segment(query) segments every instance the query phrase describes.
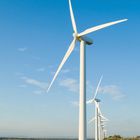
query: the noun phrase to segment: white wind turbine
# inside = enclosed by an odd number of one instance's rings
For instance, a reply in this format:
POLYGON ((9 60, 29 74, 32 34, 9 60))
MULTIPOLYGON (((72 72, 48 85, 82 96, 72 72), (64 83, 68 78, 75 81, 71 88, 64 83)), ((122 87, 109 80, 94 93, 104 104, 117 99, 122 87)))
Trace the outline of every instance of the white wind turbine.
MULTIPOLYGON (((99 140, 103 140, 105 138, 106 134, 105 131, 106 133, 105 127, 105 123, 109 120, 107 119, 105 120, 104 118, 106 117, 102 118, 98 113, 98 125, 96 124, 95 123, 96 127, 95 125, 96 129, 97 133, 96 131, 97 135, 97 137, 99 140), (97 128, 97 126, 98 126, 98 127, 97 128)), ((97 116, 93 118, 88 122, 90 123, 94 122, 97 118, 97 116)))
MULTIPOLYGON (((95 135, 95 140, 97 139, 102 140, 105 138, 105 133, 106 129, 105 131, 105 125, 107 121, 109 121, 107 118, 102 115, 99 105, 99 102, 95 101, 96 102, 95 105, 97 107, 95 107, 97 111, 96 110, 97 114, 96 112, 95 117, 94 117, 88 122, 91 123, 95 121, 95 131, 96 137, 95 135)), ((97 100, 96 98, 95 100, 97 100)))
POLYGON ((100 123, 101 121, 100 125, 101 133, 101 140, 105 140, 103 139, 106 138, 107 130, 105 128, 107 120, 108 122, 109 120, 108 119, 104 120, 106 119, 101 119, 100 123))
POLYGON ((103 124, 101 124, 101 130, 102 134, 101 137, 102 135, 101 139, 104 140, 105 137, 106 139, 106 134, 107 130, 105 129, 105 125, 103 124))
POLYGON ((73 34, 73 40, 68 49, 54 76, 47 91, 48 92, 52 85, 58 75, 64 64, 69 57, 70 55, 73 51, 75 47, 75 44, 78 40, 80 43, 80 93, 79 110, 79 140, 86 140, 86 66, 85 51, 86 45, 90 45, 94 43, 93 42, 90 38, 86 37, 87 34, 94 32, 98 30, 100 30, 109 26, 113 25, 126 21, 127 19, 120 20, 104 24, 93 27, 84 31, 80 33, 77 32, 77 29, 75 20, 71 3, 71 0, 69 0, 69 5, 71 20, 73 28, 74 33, 73 34))
POLYGON ((87 104, 92 104, 90 103, 95 104, 95 117, 89 122, 95 121, 95 140, 101 140, 102 139, 101 136, 102 135, 101 132, 101 124, 106 121, 108 121, 108 119, 103 116, 101 112, 99 104, 100 102, 100 100, 96 98, 96 97, 98 93, 99 88, 103 77, 102 75, 97 86, 93 99, 92 99, 88 101, 87 100, 87 104))
POLYGON ((107 137, 107 130, 105 128, 103 131, 103 139, 107 137))
POLYGON ((97 104, 98 112, 99 122, 98 120, 99 124, 98 122, 99 136, 99 140, 103 140, 104 138, 104 132, 105 124, 108 120, 109 121, 106 117, 103 116, 100 108, 100 102, 97 102, 98 106, 97 104))

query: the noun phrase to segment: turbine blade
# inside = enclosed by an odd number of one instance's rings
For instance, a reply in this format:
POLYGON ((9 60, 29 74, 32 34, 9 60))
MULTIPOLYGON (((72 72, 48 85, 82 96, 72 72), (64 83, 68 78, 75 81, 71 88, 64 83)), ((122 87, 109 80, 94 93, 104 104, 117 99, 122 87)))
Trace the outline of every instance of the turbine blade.
POLYGON ((104 125, 107 121, 109 121, 106 117, 106 120, 102 118, 101 117, 101 121, 104 125))
POLYGON ((99 113, 100 118, 101 116, 102 121, 110 121, 105 117, 103 116, 99 106, 97 103, 98 102, 95 102, 96 108, 97 106, 99 113))
POLYGON ((94 99, 92 99, 88 101, 85 103, 90 104, 94 102, 94 99))
POLYGON ((110 26, 123 22, 129 20, 127 19, 122 19, 124 20, 120 20, 112 22, 107 23, 100 25, 96 26, 86 30, 83 32, 77 35, 79 36, 83 36, 96 31, 110 26))
POLYGON ((69 6, 71 19, 74 32, 77 33, 77 29, 75 20, 73 11, 72 7, 71 0, 69 0, 69 6))
POLYGON ((62 60, 62 61, 59 66, 50 84, 48 90, 47 88, 47 93, 49 91, 52 85, 59 73, 64 64, 65 64, 66 60, 67 60, 74 49, 76 41, 76 39, 75 37, 71 44, 64 57, 62 60))
POLYGON ((107 118, 102 115, 100 115, 102 119, 103 122, 109 121, 107 118))
POLYGON ((94 122, 96 118, 95 117, 93 118, 88 122, 89 124, 93 122, 93 120, 94 122))
POLYGON ((102 80, 103 78, 103 77, 102 75, 97 86, 93 100, 94 99, 95 99, 98 93, 99 88, 102 80))
POLYGON ((106 122, 102 122, 101 120, 101 125, 106 126, 106 122))

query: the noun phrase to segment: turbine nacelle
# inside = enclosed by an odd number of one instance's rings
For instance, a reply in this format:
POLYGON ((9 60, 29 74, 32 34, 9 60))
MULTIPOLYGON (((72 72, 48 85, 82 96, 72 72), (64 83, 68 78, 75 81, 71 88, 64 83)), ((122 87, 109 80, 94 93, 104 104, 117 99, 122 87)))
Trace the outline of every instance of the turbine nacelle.
POLYGON ((86 36, 77 36, 77 38, 80 42, 83 41, 88 45, 92 45, 93 44, 93 40, 90 38, 86 36))
POLYGON ((85 36, 80 36, 76 33, 73 33, 73 37, 77 39, 79 42, 83 41, 88 45, 92 45, 93 44, 93 40, 90 38, 84 35, 85 36))
POLYGON ((101 100, 96 98, 95 101, 97 102, 101 102, 101 100))

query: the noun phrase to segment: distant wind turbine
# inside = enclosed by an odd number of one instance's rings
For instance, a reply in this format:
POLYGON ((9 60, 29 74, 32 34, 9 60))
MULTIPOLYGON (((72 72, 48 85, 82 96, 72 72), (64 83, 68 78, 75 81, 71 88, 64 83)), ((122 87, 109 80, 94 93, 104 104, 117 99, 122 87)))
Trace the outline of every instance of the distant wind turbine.
POLYGON ((96 120, 98 115, 98 123, 99 124, 95 124, 96 130, 98 132, 94 133, 98 136, 96 137, 100 140, 103 140, 106 136, 106 132, 107 130, 105 128, 106 122, 110 120, 106 119, 105 120, 105 116, 104 118, 101 116, 100 116, 99 112, 97 116, 96 116, 92 118, 89 122, 89 124, 90 124, 96 120), (98 125, 98 129, 97 127, 98 125), (98 134, 96 134, 96 133, 97 133, 98 134))
POLYGON ((95 117, 90 120, 90 124, 92 121, 95 121, 95 140, 102 140, 101 126, 102 128, 104 127, 100 125, 103 125, 103 123, 109 120, 103 116, 100 108, 99 103, 102 101, 96 98, 96 97, 98 93, 101 82, 103 78, 103 76, 101 76, 101 77, 98 84, 96 89, 95 92, 93 99, 92 99, 88 101, 87 100, 87 104, 92 104, 90 103, 95 104, 95 117))
POLYGON ((99 140, 103 140, 104 138, 104 132, 105 126, 105 122, 110 121, 105 117, 103 116, 100 108, 100 102, 101 101, 97 102, 98 114, 98 122, 97 126, 98 124, 99 134, 99 140))
POLYGON ((73 40, 68 49, 54 76, 47 91, 47 93, 50 89, 53 83, 57 77, 60 71, 74 49, 75 47, 76 42, 79 41, 80 43, 80 90, 79 113, 79 140, 86 140, 86 64, 85 53, 86 45, 90 45, 93 44, 93 41, 85 35, 94 32, 98 30, 100 30, 109 26, 117 24, 128 20, 126 19, 120 20, 108 23, 93 27, 84 31, 80 33, 78 33, 76 24, 75 20, 71 3, 71 0, 69 0, 69 5, 71 20, 74 33, 73 34, 73 40))
POLYGON ((95 104, 95 140, 99 140, 99 115, 98 117, 99 111, 99 107, 98 102, 100 102, 100 100, 98 99, 96 99, 96 97, 98 93, 99 88, 103 77, 102 75, 101 77, 98 84, 96 89, 95 92, 93 99, 92 99, 88 101, 87 100, 87 104, 95 104))

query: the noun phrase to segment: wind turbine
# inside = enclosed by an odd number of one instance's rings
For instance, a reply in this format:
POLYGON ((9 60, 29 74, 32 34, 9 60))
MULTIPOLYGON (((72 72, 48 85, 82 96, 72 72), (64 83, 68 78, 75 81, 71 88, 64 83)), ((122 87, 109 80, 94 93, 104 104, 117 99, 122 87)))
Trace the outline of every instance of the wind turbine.
POLYGON ((101 77, 98 84, 96 89, 95 92, 93 99, 92 99, 88 101, 87 100, 87 104, 92 104, 90 103, 95 104, 95 117, 91 120, 95 120, 95 140, 101 140, 101 121, 107 120, 102 114, 100 109, 99 104, 101 101, 101 100, 96 98, 96 96, 97 96, 100 85, 103 78, 103 76, 101 76, 101 77))
POLYGON ((103 139, 106 138, 107 134, 107 130, 105 128, 103 131, 103 139))
POLYGON ((80 43, 80 95, 79 100, 80 98, 79 105, 79 140, 86 140, 86 61, 85 57, 86 45, 90 45, 94 43, 93 42, 92 39, 88 38, 86 35, 90 33, 94 32, 98 30, 100 30, 109 26, 117 24, 128 20, 126 19, 120 20, 112 22, 107 23, 90 28, 80 33, 78 33, 76 24, 75 20, 71 3, 71 0, 69 0, 69 5, 71 20, 74 33, 73 34, 73 40, 70 45, 56 72, 53 78, 47 91, 48 92, 63 66, 69 57, 70 55, 73 51, 75 47, 76 42, 79 41, 80 43))
POLYGON ((109 121, 106 117, 103 116, 100 108, 100 102, 97 102, 98 106, 97 105, 98 110, 99 124, 98 123, 99 135, 99 140, 103 140, 104 134, 103 135, 104 131, 105 124, 108 120, 109 121))
POLYGON ((106 136, 107 129, 106 131, 105 126, 104 124, 101 124, 102 137, 101 139, 104 140, 104 139, 106 136))
POLYGON ((95 104, 96 108, 95 106, 96 110, 98 110, 96 114, 95 113, 95 117, 94 117, 88 122, 91 123, 94 121, 95 121, 95 132, 96 136, 95 140, 97 139, 102 140, 103 140, 105 136, 105 131, 104 133, 105 129, 104 130, 105 126, 105 123, 110 120, 107 119, 107 118, 102 115, 100 108, 97 104, 95 104))
POLYGON ((100 122, 101 132, 101 139, 104 140, 105 137, 106 139, 106 134, 107 130, 105 129, 106 123, 108 120, 109 119, 106 120, 104 119, 100 121, 101 123, 100 122))

